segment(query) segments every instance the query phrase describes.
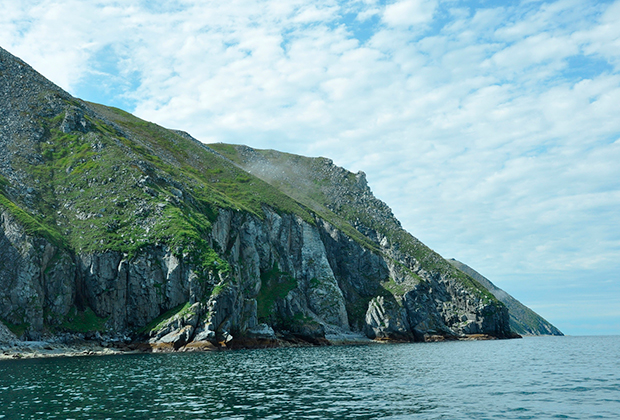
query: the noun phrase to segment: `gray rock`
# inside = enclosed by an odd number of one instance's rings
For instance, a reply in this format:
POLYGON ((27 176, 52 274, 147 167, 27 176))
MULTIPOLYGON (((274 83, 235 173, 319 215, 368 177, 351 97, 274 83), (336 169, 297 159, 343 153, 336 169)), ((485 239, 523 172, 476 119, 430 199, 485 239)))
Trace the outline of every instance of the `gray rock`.
POLYGON ((84 117, 83 111, 76 107, 71 107, 66 110, 64 119, 60 126, 61 131, 64 133, 69 133, 73 131, 77 131, 85 133, 90 129, 90 124, 84 117))
POLYGON ((446 260, 454 266, 480 283, 492 293, 495 297, 506 305, 509 311, 510 320, 509 321, 511 329, 515 332, 522 335, 563 335, 561 331, 527 307, 503 290, 494 285, 491 281, 479 273, 463 263, 453 259, 446 260))
POLYGON ((246 331, 246 336, 250 338, 263 339, 276 339, 276 334, 272 327, 264 323, 263 323, 251 328, 246 331))
POLYGON ((414 338, 408 322, 405 309, 399 305, 395 298, 391 297, 378 296, 370 301, 365 319, 366 325, 364 330, 369 338, 376 339, 407 340, 411 340, 414 338))

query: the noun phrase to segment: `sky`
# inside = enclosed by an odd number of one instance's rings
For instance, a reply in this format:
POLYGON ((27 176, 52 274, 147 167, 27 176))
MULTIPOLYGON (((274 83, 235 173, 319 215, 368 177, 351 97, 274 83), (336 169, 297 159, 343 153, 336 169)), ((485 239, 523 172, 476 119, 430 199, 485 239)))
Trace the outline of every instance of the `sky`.
POLYGON ((185 130, 205 143, 226 142, 311 156, 324 156, 352 171, 364 171, 375 195, 388 204, 407 230, 443 256, 466 263, 570 335, 620 334, 620 1, 370 0, 232 0, 227 2, 196 0, 156 1, 0 0, 0 45, 78 98, 119 107, 165 127, 185 130))

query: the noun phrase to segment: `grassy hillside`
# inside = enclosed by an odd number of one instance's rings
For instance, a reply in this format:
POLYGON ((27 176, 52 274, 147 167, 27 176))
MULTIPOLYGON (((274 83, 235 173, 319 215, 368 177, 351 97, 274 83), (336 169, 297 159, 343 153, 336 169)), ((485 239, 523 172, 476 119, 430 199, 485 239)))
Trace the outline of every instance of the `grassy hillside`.
POLYGON ((232 208, 263 216, 262 207, 266 205, 280 212, 296 213, 309 222, 314 222, 311 213, 289 197, 195 142, 167 129, 139 119, 121 110, 94 104, 85 104, 88 108, 83 116, 86 126, 82 131, 62 132, 63 113, 42 120, 44 138, 30 154, 14 155, 13 163, 17 170, 27 174, 25 178, 32 196, 10 195, 10 180, 0 177, 0 205, 7 209, 25 225, 30 232, 44 236, 58 244, 80 252, 119 251, 132 254, 144 246, 163 243, 185 252, 197 248, 204 248, 203 239, 217 213, 217 208, 232 208))

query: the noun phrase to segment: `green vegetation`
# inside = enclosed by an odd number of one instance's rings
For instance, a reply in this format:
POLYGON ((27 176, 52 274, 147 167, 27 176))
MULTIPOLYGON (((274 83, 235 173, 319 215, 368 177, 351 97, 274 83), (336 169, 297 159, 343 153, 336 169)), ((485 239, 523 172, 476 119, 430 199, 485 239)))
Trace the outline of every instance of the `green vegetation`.
MULTIPOLYGON (((426 271, 449 276, 458 280, 469 290, 487 302, 497 300, 487 290, 474 280, 456 270, 439 255, 423 244, 403 229, 385 204, 373 198, 368 198, 360 189, 356 175, 348 171, 333 166, 330 160, 323 158, 311 158, 292 155, 272 150, 254 150, 261 158, 253 158, 260 163, 261 175, 268 182, 313 211, 320 217, 333 225, 364 248, 376 253, 382 253, 380 245, 363 234, 364 229, 371 229, 384 236, 404 254, 414 257, 426 271), (358 231, 358 226, 364 228, 358 231)), ((215 150, 247 169, 252 168, 253 160, 238 152, 241 146, 227 145, 219 143, 210 145, 215 150)), ((415 273, 397 261, 393 261, 413 277, 421 280, 415 273)))
POLYGON ((83 311, 78 310, 76 307, 72 307, 59 327, 59 329, 66 331, 87 333, 85 332, 104 331, 106 319, 98 317, 91 308, 87 308, 83 311))
POLYGON ((525 306, 515 299, 509 296, 504 302, 509 310, 510 320, 509 320, 511 330, 519 334, 524 335, 540 333, 546 333, 550 331, 556 334, 561 334, 559 330, 549 323, 543 318, 530 309, 525 306))
POLYGON ((60 247, 64 246, 64 240, 58 231, 51 228, 45 223, 20 208, 11 201, 0 191, 0 207, 8 211, 24 228, 27 234, 34 236, 43 237, 53 244, 60 247))
POLYGON ((211 271, 215 273, 219 272, 225 275, 231 272, 230 264, 219 256, 213 248, 209 248, 205 241, 197 241, 198 246, 192 256, 192 261, 195 266, 201 267, 203 272, 207 272, 211 271))
POLYGON ((11 184, 4 176, 0 175, 0 209, 4 209, 10 213, 24 228, 27 234, 46 238, 50 242, 58 246, 62 246, 64 243, 62 236, 55 230, 49 227, 45 222, 21 209, 6 196, 6 188, 11 184))
POLYGON ((136 154, 147 159, 155 166, 171 174, 177 175, 197 186, 198 197, 217 207, 246 210, 262 218, 263 214, 262 207, 266 205, 284 213, 293 213, 313 223, 312 215, 298 203, 265 182, 209 152, 206 148, 171 131, 140 119, 119 109, 90 104, 134 136, 128 144, 136 154))
POLYGON ((390 278, 387 281, 382 283, 382 287, 391 294, 395 296, 399 296, 402 297, 406 293, 412 289, 406 285, 398 283, 394 280, 390 278))
POLYGON ((484 303, 489 303, 494 302, 498 304, 503 306, 504 304, 498 300, 485 288, 478 282, 469 276, 464 274, 454 268, 451 275, 458 279, 468 290, 472 292, 480 298, 481 298, 484 303))
POLYGON ((282 330, 297 331, 301 330, 303 327, 310 326, 318 327, 320 324, 310 317, 305 315, 302 313, 296 313, 293 317, 289 317, 285 318, 277 316, 275 320, 275 324, 277 328, 282 330))
POLYGON ((10 185, 9 181, 3 176, 0 173, 0 193, 4 193, 5 192, 5 188, 10 185))
POLYGON ((229 271, 231 267, 208 246, 206 239, 219 208, 239 209, 264 218, 263 206, 268 206, 282 213, 294 213, 313 223, 313 216, 296 202, 271 186, 210 152, 204 147, 169 130, 139 119, 121 110, 94 104, 88 104, 113 124, 84 115, 90 131, 65 133, 59 130, 65 113, 43 121, 46 140, 37 145, 41 159, 36 162, 17 156, 14 164, 30 176, 36 195, 32 200, 12 202, 3 192, 9 181, 0 177, 0 206, 6 208, 34 235, 42 236, 63 247, 83 253, 113 250, 135 255, 142 249, 154 245, 167 245, 179 255, 189 255, 193 263, 205 270, 229 271))
POLYGON ((14 324, 3 319, 0 319, 0 323, 1 321, 9 330, 15 334, 18 338, 22 336, 26 330, 30 327, 30 324, 26 322, 21 323, 17 324, 14 324))
POLYGON ((191 304, 189 302, 179 305, 161 314, 161 315, 154 319, 145 326, 138 330, 138 334, 148 334, 152 332, 156 332, 162 329, 167 323, 170 319, 176 316, 183 317, 181 316, 187 315, 190 311, 191 304))
MULTIPOLYGON (((334 181, 323 175, 323 168, 329 160, 322 158, 311 158, 270 150, 254 150, 269 161, 273 166, 273 171, 266 170, 264 177, 265 181, 308 209, 321 218, 327 221, 365 248, 375 252, 380 252, 380 248, 372 241, 355 229, 346 218, 330 209, 333 199, 325 192, 334 186, 334 181)), ((248 165, 246 169, 251 168, 251 163, 243 162, 238 150, 240 146, 219 143, 208 146, 241 166, 248 165)), ((303 219, 313 224, 315 223, 313 218, 309 220, 301 214, 303 219)))
POLYGON ((228 281, 223 284, 215 285, 211 292, 211 296, 217 296, 221 294, 229 285, 228 281))
POLYGON ((261 288, 257 298, 257 310, 259 321, 264 322, 270 319, 273 314, 274 306, 276 301, 285 297, 292 290, 298 286, 297 280, 288 274, 280 271, 276 263, 274 263, 273 268, 261 274, 261 288))

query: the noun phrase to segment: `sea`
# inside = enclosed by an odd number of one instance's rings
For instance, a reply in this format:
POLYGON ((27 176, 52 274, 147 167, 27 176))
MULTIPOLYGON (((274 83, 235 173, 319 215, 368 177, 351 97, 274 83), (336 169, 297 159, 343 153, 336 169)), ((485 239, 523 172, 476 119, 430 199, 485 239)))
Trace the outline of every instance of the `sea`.
POLYGON ((357 419, 620 419, 620 336, 568 336, 563 337, 537 337, 507 340, 313 347, 170 354, 142 354, 0 361, 0 419, 357 419))

